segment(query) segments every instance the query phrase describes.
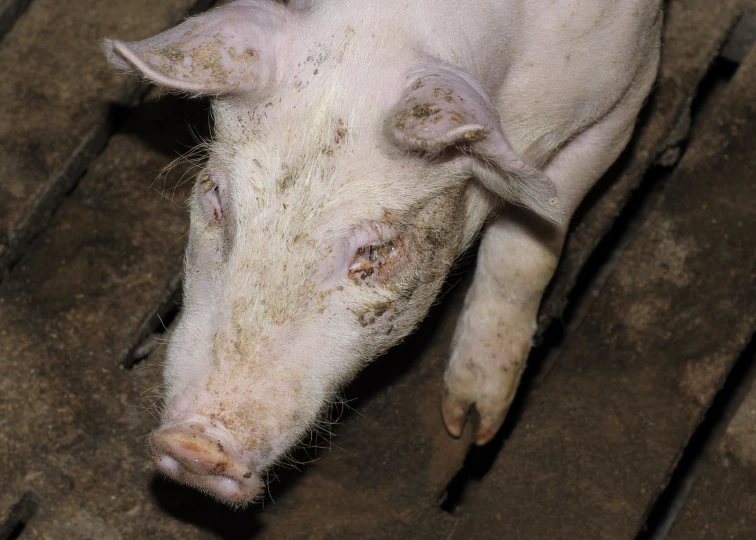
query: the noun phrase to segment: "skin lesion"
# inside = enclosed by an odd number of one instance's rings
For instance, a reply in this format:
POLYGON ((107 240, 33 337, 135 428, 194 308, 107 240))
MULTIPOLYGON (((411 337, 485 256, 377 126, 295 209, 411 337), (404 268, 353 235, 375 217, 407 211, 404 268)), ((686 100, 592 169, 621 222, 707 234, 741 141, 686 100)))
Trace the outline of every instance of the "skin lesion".
POLYGON ((349 269, 350 276, 357 280, 365 281, 386 266, 392 264, 398 256, 399 246, 399 240, 392 239, 381 243, 370 244, 360 247, 356 252, 354 260, 349 269))

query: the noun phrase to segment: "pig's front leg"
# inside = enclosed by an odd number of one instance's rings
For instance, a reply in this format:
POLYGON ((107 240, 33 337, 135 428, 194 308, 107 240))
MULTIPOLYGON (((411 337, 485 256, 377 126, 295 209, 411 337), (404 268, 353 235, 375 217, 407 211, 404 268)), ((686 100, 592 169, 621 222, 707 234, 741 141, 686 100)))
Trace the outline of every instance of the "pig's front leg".
POLYGON ((481 243, 476 272, 457 325, 449 364, 445 375, 442 411, 445 424, 453 436, 460 436, 471 406, 475 407, 481 417, 475 443, 482 445, 490 440, 502 424, 514 395, 530 349, 541 297, 556 267, 570 217, 588 190, 618 157, 630 138, 636 118, 655 76, 659 50, 654 49, 634 86, 606 117, 577 136, 551 160, 544 173, 557 185, 560 201, 565 211, 561 225, 550 225, 521 210, 506 208, 486 229, 481 243))
POLYGON ((531 345, 531 341, 536 325, 536 318, 542 294, 556 267, 564 235, 563 228, 530 219, 515 209, 508 209, 486 227, 481 244, 473 283, 467 293, 463 310, 458 321, 449 364, 445 375, 442 407, 443 417, 448 430, 454 437, 461 434, 469 409, 474 405, 480 417, 475 443, 482 445, 489 441, 501 426, 516 391, 531 345))

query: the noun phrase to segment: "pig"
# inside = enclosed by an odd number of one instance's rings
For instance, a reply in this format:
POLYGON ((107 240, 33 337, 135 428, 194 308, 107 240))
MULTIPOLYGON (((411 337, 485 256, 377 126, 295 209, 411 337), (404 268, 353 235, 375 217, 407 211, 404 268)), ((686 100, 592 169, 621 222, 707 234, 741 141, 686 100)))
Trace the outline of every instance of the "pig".
POLYGON ((103 47, 111 64, 175 93, 211 97, 214 127, 204 167, 197 176, 190 201, 190 230, 186 251, 182 312, 167 349, 161 426, 150 434, 149 448, 160 471, 232 505, 246 505, 262 496, 261 475, 290 452, 321 418, 326 403, 369 362, 407 336, 426 315, 456 258, 481 236, 475 272, 453 338, 441 396, 441 417, 451 436, 460 436, 471 410, 476 410, 475 442, 485 445, 500 428, 514 395, 530 349, 541 297, 556 267, 570 219, 579 202, 625 147, 657 73, 662 17, 661 0, 372 0, 241 0, 212 9, 154 37, 130 43, 104 39, 103 47))

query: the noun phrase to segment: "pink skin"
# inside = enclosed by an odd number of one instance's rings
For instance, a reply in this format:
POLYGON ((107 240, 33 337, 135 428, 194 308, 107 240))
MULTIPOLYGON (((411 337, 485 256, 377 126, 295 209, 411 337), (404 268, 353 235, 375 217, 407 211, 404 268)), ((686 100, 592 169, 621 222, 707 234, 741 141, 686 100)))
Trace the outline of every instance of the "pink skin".
POLYGON ((478 174, 479 178, 491 191, 531 209, 551 221, 558 222, 557 193, 554 184, 539 170, 519 157, 511 148, 502 130, 499 114, 475 81, 448 68, 433 68, 412 73, 408 78, 412 82, 395 108, 392 119, 386 126, 388 134, 399 146, 438 155, 447 149, 462 145, 473 154, 466 160, 473 169, 491 167, 517 175, 517 181, 502 182, 501 176, 495 174, 478 174))
POLYGON ((256 472, 250 469, 242 458, 233 448, 234 444, 222 426, 208 418, 195 418, 193 422, 176 425, 165 424, 158 430, 151 434, 150 441, 153 457, 159 470, 167 475, 215 496, 225 502, 241 504, 254 498, 261 489, 256 472))
POLYGON ((132 43, 104 40, 109 62, 175 92, 212 96, 216 132, 190 201, 191 224, 186 256, 183 310, 167 351, 165 407, 160 428, 150 436, 150 451, 160 471, 234 506, 253 502, 261 491, 261 474, 283 457, 316 423, 329 399, 367 363, 409 334, 426 314, 454 260, 470 244, 491 214, 511 204, 524 208, 521 212, 504 212, 487 226, 474 283, 460 321, 445 381, 442 414, 450 434, 460 435, 471 407, 479 411, 478 444, 489 441, 504 419, 528 352, 540 297, 554 269, 569 218, 587 190, 623 149, 638 111, 652 83, 658 55, 658 0, 632 0, 606 9, 605 0, 585 0, 577 17, 569 5, 543 0, 473 0, 468 4, 436 0, 361 2, 241 0, 207 12, 155 37, 132 43))
POLYGON ((275 62, 272 56, 274 51, 264 45, 271 37, 280 21, 281 7, 269 2, 240 2, 216 9, 151 38, 132 44, 106 40, 105 47, 112 63, 122 69, 136 68, 144 77, 164 87, 197 94, 216 94, 224 92, 255 92, 263 90, 274 78, 275 62), (177 63, 181 65, 181 69, 176 69, 177 63), (254 20, 254 28, 249 27, 254 20))

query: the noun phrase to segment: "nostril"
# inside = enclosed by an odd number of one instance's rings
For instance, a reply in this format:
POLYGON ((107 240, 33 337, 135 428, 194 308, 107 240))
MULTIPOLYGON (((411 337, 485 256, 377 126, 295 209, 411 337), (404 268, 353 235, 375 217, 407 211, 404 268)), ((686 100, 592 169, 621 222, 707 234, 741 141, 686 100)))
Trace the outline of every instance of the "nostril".
POLYGON ((255 473, 243 459, 236 449, 235 443, 221 427, 214 424, 210 426, 194 422, 162 428, 152 433, 149 441, 153 457, 158 468, 164 473, 174 479, 206 491, 224 501, 233 504, 243 504, 253 501, 257 495, 261 486, 255 473))
POLYGON ((150 440, 153 456, 160 469, 172 476, 177 476, 180 468, 197 475, 221 475, 238 479, 249 479, 255 475, 251 468, 230 448, 220 440, 223 435, 217 434, 211 434, 211 429, 197 429, 197 423, 160 429, 152 433, 150 440))
POLYGON ((188 431, 178 428, 170 428, 154 432, 151 438, 152 446, 157 452, 156 458, 164 458, 164 454, 168 456, 190 471, 196 474, 216 475, 224 473, 230 464, 230 460, 221 442, 212 439, 203 433, 195 431, 188 431))

